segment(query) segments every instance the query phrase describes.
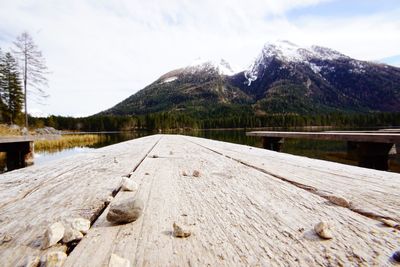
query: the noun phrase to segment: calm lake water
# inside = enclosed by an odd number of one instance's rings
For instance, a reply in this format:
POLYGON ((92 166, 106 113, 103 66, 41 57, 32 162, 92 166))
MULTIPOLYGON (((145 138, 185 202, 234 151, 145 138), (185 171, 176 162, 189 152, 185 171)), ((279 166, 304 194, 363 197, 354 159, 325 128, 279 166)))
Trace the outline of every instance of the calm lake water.
MULTIPOLYGON (((357 165, 357 163, 346 157, 346 142, 326 141, 300 140, 298 139, 286 139, 283 148, 282 152, 309 157, 343 163, 353 165, 357 165)), ((55 159, 58 159, 79 153, 84 153, 94 149, 121 142, 153 134, 155 133, 147 132, 134 133, 128 132, 124 132, 122 133, 102 133, 101 141, 91 146, 77 147, 54 152, 46 151, 35 153, 35 165, 40 165, 55 159)), ((256 137, 249 137, 245 135, 246 130, 210 130, 206 131, 196 131, 180 133, 182 134, 223 141, 240 144, 250 145, 256 147, 262 147, 261 139, 256 137)), ((395 156, 391 156, 389 163, 390 167, 390 171, 400 172, 400 159, 399 154, 395 156)))

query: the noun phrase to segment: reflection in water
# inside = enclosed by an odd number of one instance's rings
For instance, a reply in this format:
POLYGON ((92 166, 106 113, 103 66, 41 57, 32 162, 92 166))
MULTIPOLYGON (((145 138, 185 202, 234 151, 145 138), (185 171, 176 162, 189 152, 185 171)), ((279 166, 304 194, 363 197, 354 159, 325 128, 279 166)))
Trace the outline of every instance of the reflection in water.
MULTIPOLYGON (((357 161, 347 157, 347 143, 343 141, 330 141, 316 140, 294 139, 285 139, 282 148, 282 152, 302 156, 336 162, 351 165, 357 166, 357 161)), ((257 137, 250 137, 245 135, 246 130, 211 130, 209 131, 200 131, 188 134, 190 135, 228 142, 248 145, 261 148, 262 146, 261 138, 257 137)), ((400 155, 389 155, 389 171, 397 172, 400 173, 400 155)))
POLYGON ((93 150, 94 150, 94 148, 84 147, 76 147, 72 148, 68 148, 58 151, 47 152, 45 151, 39 152, 35 152, 34 155, 34 164, 36 165, 40 165, 47 162, 54 160, 63 158, 65 157, 74 155, 80 153, 87 152, 93 150))
MULTIPOLYGON (((337 162, 353 165, 357 165, 357 162, 347 158, 346 151, 346 143, 338 141, 322 141, 291 139, 286 139, 283 145, 283 152, 303 156, 337 162)), ((88 152, 94 149, 137 138, 153 134, 155 132, 142 132, 103 133, 99 134, 101 137, 97 143, 92 143, 82 146, 81 144, 71 148, 63 149, 59 151, 51 151, 47 150, 41 151, 35 151, 35 165, 40 165, 55 159, 59 159, 68 156, 88 152)), ((178 132, 181 134, 211 139, 257 147, 262 147, 261 138, 255 137, 250 137, 245 135, 246 130, 209 130, 205 131, 178 132)), ((400 156, 391 156, 389 163, 389 168, 391 171, 400 172, 400 156)))
MULTIPOLYGON (((91 138, 95 134, 86 135, 88 136, 86 144, 79 139, 73 147, 69 142, 66 148, 58 147, 60 146, 50 147, 46 148, 46 146, 41 147, 38 151, 35 146, 34 161, 34 165, 40 165, 49 161, 62 158, 80 153, 89 152, 97 148, 99 148, 122 142, 152 134, 153 133, 145 132, 134 133, 130 132, 122 132, 118 133, 101 133, 97 134, 98 138, 91 138)), ((83 133, 82 136, 86 136, 83 133)), ((82 138, 83 141, 86 138, 82 138)))

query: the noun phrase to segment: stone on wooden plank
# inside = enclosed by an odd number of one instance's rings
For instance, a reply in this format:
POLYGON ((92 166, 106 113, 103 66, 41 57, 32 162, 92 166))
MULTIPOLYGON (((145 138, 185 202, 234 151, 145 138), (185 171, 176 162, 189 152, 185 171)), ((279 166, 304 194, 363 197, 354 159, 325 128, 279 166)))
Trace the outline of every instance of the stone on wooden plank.
POLYGON ((80 232, 83 234, 85 234, 89 231, 90 227, 90 221, 86 219, 77 217, 79 218, 72 218, 66 219, 66 224, 70 226, 71 228, 80 232))
POLYGON ((113 196, 108 196, 105 202, 106 205, 110 204, 114 198, 113 196))
POLYGON ((184 238, 189 237, 191 234, 191 232, 187 230, 181 229, 183 228, 178 225, 175 221, 173 224, 173 231, 174 229, 173 233, 175 237, 184 238))
POLYGON ((64 225, 60 222, 56 222, 49 226, 46 231, 45 234, 43 246, 44 249, 48 248, 56 244, 63 238, 65 229, 64 225))
POLYGON ((342 207, 349 208, 350 206, 350 202, 345 199, 345 198, 338 196, 333 195, 329 195, 324 197, 330 201, 330 202, 334 204, 342 207))
POLYGON ((115 254, 111 254, 111 255, 109 263, 108 267, 130 267, 131 265, 129 260, 121 257, 115 254))
POLYGON ((317 234, 322 238, 327 239, 332 239, 333 237, 332 230, 330 224, 326 222, 322 221, 315 225, 314 229, 317 234))
POLYGON ((131 179, 124 177, 122 177, 121 184, 121 189, 124 191, 133 191, 133 192, 137 191, 138 187, 137 183, 131 179))
POLYGON ((79 231, 75 229, 68 226, 65 228, 64 235, 62 241, 62 242, 66 244, 67 243, 74 241, 80 240, 83 238, 83 234, 79 231))
POLYGON ((65 252, 57 251, 51 251, 42 257, 41 264, 41 266, 50 267, 60 267, 63 265, 67 258, 67 254, 65 252))
POLYGON ((139 199, 135 199, 135 194, 130 193, 123 197, 118 199, 114 199, 110 206, 107 216, 107 220, 112 223, 119 224, 129 223, 134 221, 138 219, 141 215, 143 211, 144 206, 143 202, 139 199))

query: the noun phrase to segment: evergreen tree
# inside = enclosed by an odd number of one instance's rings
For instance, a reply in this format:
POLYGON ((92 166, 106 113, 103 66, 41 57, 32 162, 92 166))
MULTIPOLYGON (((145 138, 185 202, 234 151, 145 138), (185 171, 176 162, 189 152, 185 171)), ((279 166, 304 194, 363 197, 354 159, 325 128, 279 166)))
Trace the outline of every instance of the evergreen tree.
POLYGON ((0 70, 0 80, 1 96, 1 100, 3 115, 3 119, 6 119, 10 124, 14 123, 21 113, 23 104, 23 94, 22 89, 21 82, 19 78, 18 66, 17 62, 10 52, 1 57, 0 70))
POLYGON ((1 71, 3 68, 3 58, 4 56, 0 47, 0 122, 5 122, 5 106, 3 101, 3 97, 5 93, 3 86, 4 77, 1 71))

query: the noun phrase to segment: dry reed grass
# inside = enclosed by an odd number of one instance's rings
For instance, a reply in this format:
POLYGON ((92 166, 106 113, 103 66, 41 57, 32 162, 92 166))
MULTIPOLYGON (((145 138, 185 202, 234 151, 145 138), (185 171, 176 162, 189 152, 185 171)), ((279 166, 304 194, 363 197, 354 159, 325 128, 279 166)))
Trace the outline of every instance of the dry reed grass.
POLYGON ((11 129, 8 125, 4 124, 0 124, 0 136, 17 136, 21 135, 21 133, 19 129, 11 129))
POLYGON ((80 146, 90 146, 105 140, 108 137, 94 134, 81 134, 79 135, 64 135, 60 137, 62 138, 51 140, 38 140, 34 142, 35 147, 35 151, 58 151, 66 148, 70 148, 80 146))

